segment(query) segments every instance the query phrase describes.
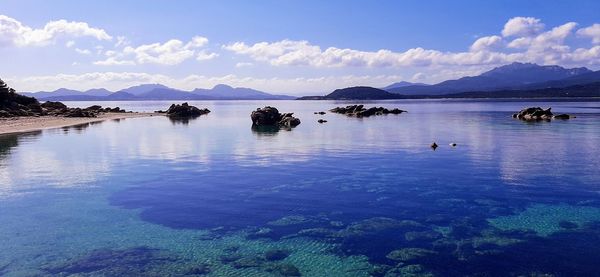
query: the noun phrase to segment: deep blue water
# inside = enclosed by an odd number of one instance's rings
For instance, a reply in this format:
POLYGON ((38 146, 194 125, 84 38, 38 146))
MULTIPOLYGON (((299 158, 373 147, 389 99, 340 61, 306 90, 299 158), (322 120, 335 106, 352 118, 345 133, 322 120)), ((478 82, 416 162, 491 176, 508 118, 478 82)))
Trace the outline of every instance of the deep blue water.
MULTIPOLYGON (((238 101, 192 102, 197 106, 210 108, 211 113, 188 122, 172 121, 164 117, 137 118, 15 135, 0 136, 0 275, 15 276, 59 275, 112 276, 366 276, 592 276, 600 273, 600 194, 600 102, 442 101, 414 100, 369 102, 363 104, 405 109, 409 113, 358 119, 330 113, 320 116, 315 114, 350 102, 288 101, 238 101), (269 104, 284 112, 293 112, 303 123, 292 130, 267 131, 251 129, 250 111, 269 104), (512 113, 529 106, 553 107, 554 112, 576 114, 573 120, 527 123, 510 118, 512 113), (428 146, 435 141, 440 147, 434 151, 428 146), (320 117, 329 121, 323 125, 316 122, 320 117)), ((164 110, 171 102, 117 102, 102 104, 140 111, 164 110)), ((69 106, 90 106, 85 102, 70 102, 69 106)))

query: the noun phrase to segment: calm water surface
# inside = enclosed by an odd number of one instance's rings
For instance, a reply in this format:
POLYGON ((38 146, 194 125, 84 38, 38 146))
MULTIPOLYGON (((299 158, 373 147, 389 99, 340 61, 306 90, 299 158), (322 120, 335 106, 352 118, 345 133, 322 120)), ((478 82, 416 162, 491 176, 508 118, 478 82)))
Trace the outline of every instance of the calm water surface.
MULTIPOLYGON (((409 113, 360 119, 330 113, 320 116, 312 113, 347 104, 343 102, 255 101, 191 102, 212 111, 209 115, 185 122, 159 117, 136 118, 14 135, 0 135, 0 275, 13 276, 446 276, 595 276, 600 270, 600 102, 372 101, 365 104, 405 109, 409 113), (292 130, 252 130, 249 112, 264 105, 275 105, 281 112, 294 112, 303 122, 292 130), (552 106, 555 112, 576 114, 576 120, 528 123, 511 119, 510 114, 528 106, 552 106), (428 147, 434 141, 441 146, 435 151, 428 147), (315 122, 321 118, 328 120, 324 125, 315 122)), ((138 111, 166 109, 171 102, 115 102, 102 104, 138 111)), ((70 102, 69 106, 90 106, 85 102, 70 102)))

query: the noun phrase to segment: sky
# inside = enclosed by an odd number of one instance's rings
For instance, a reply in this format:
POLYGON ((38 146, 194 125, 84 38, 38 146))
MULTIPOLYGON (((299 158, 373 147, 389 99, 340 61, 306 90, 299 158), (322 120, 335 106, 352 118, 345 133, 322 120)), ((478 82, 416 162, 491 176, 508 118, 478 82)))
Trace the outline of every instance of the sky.
POLYGON ((600 1, 424 1, 337 1, 262 1, 158 1, 111 0, 91 1, 0 0, 0 59, 3 65, 0 69, 0 77, 21 92, 49 91, 61 88, 84 90, 103 87, 114 91, 138 84, 159 83, 179 89, 209 88, 222 83, 237 87, 249 87, 269 92, 293 95, 322 94, 343 87, 362 85, 381 87, 400 81, 431 83, 475 75, 498 66, 515 62, 531 62, 546 65, 600 69, 600 1))

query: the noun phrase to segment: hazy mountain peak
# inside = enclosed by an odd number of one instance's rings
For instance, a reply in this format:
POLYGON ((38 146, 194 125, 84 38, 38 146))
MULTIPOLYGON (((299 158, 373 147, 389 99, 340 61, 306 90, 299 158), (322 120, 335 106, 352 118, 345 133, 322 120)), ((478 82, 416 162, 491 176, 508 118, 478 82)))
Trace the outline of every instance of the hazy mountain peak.
POLYGON ((228 85, 224 84, 219 84, 215 86, 211 89, 214 90, 233 90, 234 88, 228 85))
POLYGON ((399 81, 401 82, 397 82, 382 88, 384 90, 386 90, 396 88, 411 86, 425 86, 428 84, 420 83, 414 83, 406 81, 399 81))
POLYGON ((168 89, 170 88, 161 84, 139 84, 141 85, 134 86, 124 89, 121 90, 129 93, 133 95, 139 95, 145 93, 146 93, 155 89, 168 89))

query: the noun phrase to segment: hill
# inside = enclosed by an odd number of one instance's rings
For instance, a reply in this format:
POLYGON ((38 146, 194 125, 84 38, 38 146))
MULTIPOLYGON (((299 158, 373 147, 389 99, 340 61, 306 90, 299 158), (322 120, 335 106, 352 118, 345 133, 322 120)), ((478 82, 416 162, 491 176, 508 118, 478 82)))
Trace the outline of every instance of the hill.
POLYGON ((393 93, 407 95, 433 95, 450 94, 462 92, 475 91, 510 90, 517 89, 534 89, 540 87, 534 87, 533 84, 546 82, 560 80, 586 74, 594 72, 584 67, 569 69, 554 65, 548 66, 542 66, 530 63, 513 63, 511 64, 495 68, 476 76, 465 77, 455 80, 448 80, 434 85, 426 86, 407 86, 390 89, 388 91, 393 93))

